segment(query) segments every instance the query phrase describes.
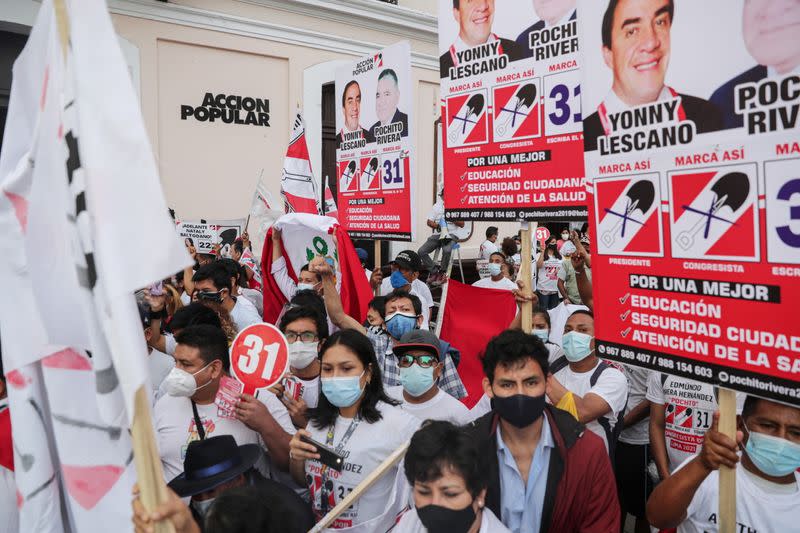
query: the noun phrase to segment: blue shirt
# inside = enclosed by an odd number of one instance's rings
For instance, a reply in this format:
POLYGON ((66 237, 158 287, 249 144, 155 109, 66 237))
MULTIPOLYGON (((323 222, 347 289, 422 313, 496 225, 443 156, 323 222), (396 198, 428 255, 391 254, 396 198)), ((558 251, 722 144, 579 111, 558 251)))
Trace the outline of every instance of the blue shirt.
POLYGON ((500 506, 502 523, 514 533, 539 533, 540 529, 551 451, 555 445, 546 415, 543 415, 542 431, 531 462, 526 484, 523 480, 511 451, 505 444, 501 435, 501 426, 497 427, 497 451, 500 480, 501 501, 500 506))

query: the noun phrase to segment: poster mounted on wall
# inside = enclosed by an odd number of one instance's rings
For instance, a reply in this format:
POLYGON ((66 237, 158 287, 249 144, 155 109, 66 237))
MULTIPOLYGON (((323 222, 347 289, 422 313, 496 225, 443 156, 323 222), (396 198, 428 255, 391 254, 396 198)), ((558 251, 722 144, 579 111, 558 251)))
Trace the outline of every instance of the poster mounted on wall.
POLYGON ((439 0, 439 39, 442 117, 444 126, 443 149, 446 212, 448 217, 461 220, 495 220, 576 221, 587 219, 586 196, 582 155, 583 143, 580 97, 580 61, 575 0, 480 2, 458 2, 439 0))
POLYGON ((368 56, 357 59, 336 71, 336 94, 338 106, 336 117, 337 137, 337 199, 339 221, 352 238, 359 238, 413 241, 414 154, 413 86, 411 76, 410 47, 409 42, 401 42, 368 56))
POLYGON ((800 107, 800 43, 790 26, 779 22, 800 16, 800 8, 761 9, 759 2, 652 0, 639 2, 579 1, 581 47, 585 61, 582 73, 586 174, 592 176, 590 206, 593 277, 604 281, 594 287, 597 351, 599 356, 800 406, 800 322, 794 319, 800 288, 800 150, 797 120, 800 107), (708 39, 707 28, 714 28, 714 39, 708 39))

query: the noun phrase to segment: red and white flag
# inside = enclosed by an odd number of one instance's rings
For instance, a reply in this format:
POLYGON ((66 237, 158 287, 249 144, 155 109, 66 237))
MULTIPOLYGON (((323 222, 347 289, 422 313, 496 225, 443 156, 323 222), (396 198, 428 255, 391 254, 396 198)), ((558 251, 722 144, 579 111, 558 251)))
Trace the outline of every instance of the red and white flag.
POLYGON ((335 198, 331 190, 329 182, 329 178, 330 177, 326 176, 325 184, 324 197, 324 207, 325 215, 338 219, 338 209, 335 198))
POLYGON ((15 63, 9 109, 0 164, 0 276, 8 285, 6 297, 0 301, 0 330, 13 430, 15 475, 18 494, 20 531, 54 532, 130 531, 130 492, 134 480, 129 429, 136 391, 147 383, 147 352, 133 292, 191 264, 168 214, 154 160, 130 78, 104 0, 45 0, 24 50, 15 63), (60 11, 53 8, 56 2, 67 5, 60 11))
POLYGON ((319 199, 315 185, 305 135, 305 128, 302 116, 298 111, 295 119, 288 148, 286 153, 281 181, 281 193, 285 202, 285 209, 287 213, 300 213, 321 214, 319 199))
MULTIPOLYGON (((286 259, 289 276, 296 282, 301 268, 317 256, 322 256, 332 265, 336 276, 344 309, 347 314, 360 321, 365 318, 368 304, 373 296, 372 291, 354 247, 346 231, 342 230, 336 220, 330 217, 298 213, 283 215, 273 226, 281 231, 282 256, 286 259)), ((271 273, 273 260, 271 237, 271 228, 263 246, 262 266, 263 270, 264 320, 274 324, 287 300, 271 273)))
POLYGON ((470 408, 478 402, 483 395, 482 382, 484 375, 480 357, 490 339, 506 329, 515 317, 516 305, 512 291, 474 287, 450 279, 447 284, 441 313, 442 319, 440 338, 459 348, 461 355, 458 372, 469 395, 461 400, 470 408))

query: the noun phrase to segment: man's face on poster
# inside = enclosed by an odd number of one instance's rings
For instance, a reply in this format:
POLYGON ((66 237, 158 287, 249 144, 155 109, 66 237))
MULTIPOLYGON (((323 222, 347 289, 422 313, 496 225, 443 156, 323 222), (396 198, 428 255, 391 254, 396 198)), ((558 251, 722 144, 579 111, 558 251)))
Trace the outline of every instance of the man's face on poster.
POLYGON ((549 24, 554 24, 563 18, 575 9, 576 0, 533 0, 533 6, 536 14, 540 19, 544 20, 549 24))
POLYGON ((459 35, 464 43, 470 46, 475 46, 487 42, 492 28, 494 13, 495 0, 460 0, 458 9, 453 9, 454 18, 458 22, 460 29, 459 35))
POLYGON ((773 67, 780 73, 788 72, 800 65, 800 0, 746 0, 744 5, 743 22, 743 34, 746 47, 754 59, 761 65, 773 67))
POLYGON ((376 114, 381 123, 385 125, 390 123, 397 109, 399 101, 399 90, 394 80, 391 76, 386 76, 378 81, 376 93, 376 114))
POLYGON ((656 101, 663 87, 670 54, 670 40, 671 20, 668 0, 620 0, 614 12, 611 33, 611 50, 603 46, 603 54, 605 62, 614 73, 614 92, 628 105, 638 105, 656 101))
POLYGON ((346 127, 350 131, 355 131, 359 129, 360 119, 361 93, 359 85, 357 83, 353 83, 345 90, 344 99, 344 118, 346 127))

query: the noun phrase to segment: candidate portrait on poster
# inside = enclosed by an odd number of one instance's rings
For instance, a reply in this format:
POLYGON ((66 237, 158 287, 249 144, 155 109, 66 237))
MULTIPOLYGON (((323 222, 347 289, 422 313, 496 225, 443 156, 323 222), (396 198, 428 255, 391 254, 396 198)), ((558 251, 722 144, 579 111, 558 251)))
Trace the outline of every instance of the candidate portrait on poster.
POLYGON ((371 127, 369 132, 374 140, 381 132, 378 127, 390 126, 394 124, 401 124, 400 135, 405 138, 408 134, 408 115, 400 110, 398 107, 400 99, 400 83, 396 71, 390 68, 386 68, 380 72, 377 79, 375 99, 375 109, 378 119, 371 127))
POLYGON ((371 136, 370 132, 361 126, 361 113, 362 93, 360 85, 357 80, 351 80, 346 84, 342 95, 341 102, 342 106, 341 111, 343 119, 342 121, 343 127, 337 134, 336 139, 337 147, 341 146, 343 141, 364 140, 368 144, 374 141, 374 137, 371 136))
POLYGON ((516 39, 516 43, 521 49, 524 57, 532 57, 534 51, 530 46, 530 34, 541 30, 547 28, 558 26, 577 19, 576 0, 532 0, 534 11, 539 20, 523 31, 516 39))

